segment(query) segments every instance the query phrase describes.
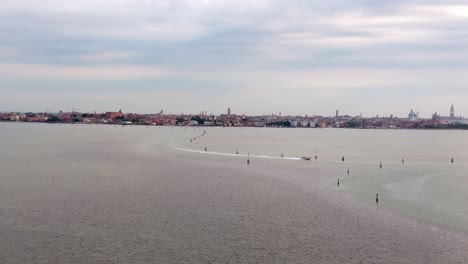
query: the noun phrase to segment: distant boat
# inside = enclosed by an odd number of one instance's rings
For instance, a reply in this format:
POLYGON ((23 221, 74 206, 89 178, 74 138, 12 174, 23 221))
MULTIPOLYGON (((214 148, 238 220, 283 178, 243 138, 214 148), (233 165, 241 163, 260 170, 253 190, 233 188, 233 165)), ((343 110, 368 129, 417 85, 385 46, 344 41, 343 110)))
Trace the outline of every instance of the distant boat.
POLYGON ((301 157, 302 160, 311 160, 311 157, 301 157))

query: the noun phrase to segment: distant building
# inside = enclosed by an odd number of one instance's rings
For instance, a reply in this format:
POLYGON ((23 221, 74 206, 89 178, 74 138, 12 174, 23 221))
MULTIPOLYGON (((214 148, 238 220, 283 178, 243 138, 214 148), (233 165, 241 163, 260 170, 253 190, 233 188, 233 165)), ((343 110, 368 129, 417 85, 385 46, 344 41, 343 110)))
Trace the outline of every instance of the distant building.
POLYGON ((199 124, 199 122, 195 120, 190 120, 188 124, 190 126, 198 126, 199 124))
POLYGON ((115 119, 115 118, 123 116, 123 114, 121 110, 118 111, 120 112, 106 112, 105 115, 106 119, 115 119))
POLYGON ((264 127, 266 126, 266 122, 262 120, 254 120, 253 122, 253 126, 256 127, 264 127))
POLYGON ((12 121, 16 121, 16 122, 20 121, 20 116, 18 115, 11 115, 10 120, 12 121))
POLYGON ((413 121, 417 120, 418 118, 418 116, 413 110, 412 108, 410 112, 408 115, 408 120, 413 121))
MULTIPOLYGON (((450 108, 450 116, 441 116, 439 115, 435 117, 439 120, 440 120, 440 122, 447 124, 452 124, 456 123, 463 124, 467 124, 468 122, 468 120, 467 120, 461 116, 457 117, 456 115, 455 117, 455 109, 453 103, 450 108)), ((434 116, 433 117, 434 119, 434 116)))

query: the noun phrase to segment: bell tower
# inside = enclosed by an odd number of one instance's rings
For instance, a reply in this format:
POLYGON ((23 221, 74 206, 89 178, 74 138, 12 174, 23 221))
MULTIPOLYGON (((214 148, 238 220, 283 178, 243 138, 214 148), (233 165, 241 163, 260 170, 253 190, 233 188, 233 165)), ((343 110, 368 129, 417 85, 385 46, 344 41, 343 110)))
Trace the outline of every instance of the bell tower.
POLYGON ((450 118, 454 118, 455 116, 455 111, 453 103, 450 110, 450 118))

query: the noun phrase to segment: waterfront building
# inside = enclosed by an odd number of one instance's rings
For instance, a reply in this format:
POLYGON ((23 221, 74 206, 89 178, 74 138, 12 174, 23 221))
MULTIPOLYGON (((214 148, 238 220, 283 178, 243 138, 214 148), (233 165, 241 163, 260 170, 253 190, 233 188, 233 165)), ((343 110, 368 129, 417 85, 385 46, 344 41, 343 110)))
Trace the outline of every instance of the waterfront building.
POLYGON ((408 120, 413 121, 417 120, 418 118, 418 116, 413 110, 412 108, 410 112, 408 115, 408 120))
POLYGON ((299 123, 301 127, 308 127, 309 125, 309 121, 300 121, 299 123))
POLYGON ((123 116, 123 114, 121 110, 118 111, 120 112, 106 112, 105 115, 106 119, 115 119, 115 118, 123 116))
MULTIPOLYGON (((457 117, 455 114, 455 108, 453 104, 452 104, 450 108, 450 116, 442 116, 435 114, 435 118, 437 118, 441 123, 448 124, 468 124, 468 119, 463 118, 465 117, 459 116, 457 117)), ((434 115, 433 118, 434 120, 434 115)))
POLYGON ((265 127, 266 125, 266 121, 260 118, 257 118, 253 120, 253 126, 256 127, 265 127))
POLYGON ((198 126, 199 124, 199 122, 195 120, 190 120, 188 124, 190 126, 198 126))
POLYGON ((20 121, 20 116, 18 115, 11 115, 10 118, 11 121, 16 121, 16 122, 20 121))

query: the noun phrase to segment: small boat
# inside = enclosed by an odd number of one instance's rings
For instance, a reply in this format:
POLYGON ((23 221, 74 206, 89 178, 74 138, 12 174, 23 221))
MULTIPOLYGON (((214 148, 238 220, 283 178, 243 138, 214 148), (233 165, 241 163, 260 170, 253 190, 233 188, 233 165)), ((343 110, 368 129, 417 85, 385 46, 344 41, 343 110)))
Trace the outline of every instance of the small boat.
POLYGON ((302 160, 311 160, 311 157, 301 157, 302 160))

